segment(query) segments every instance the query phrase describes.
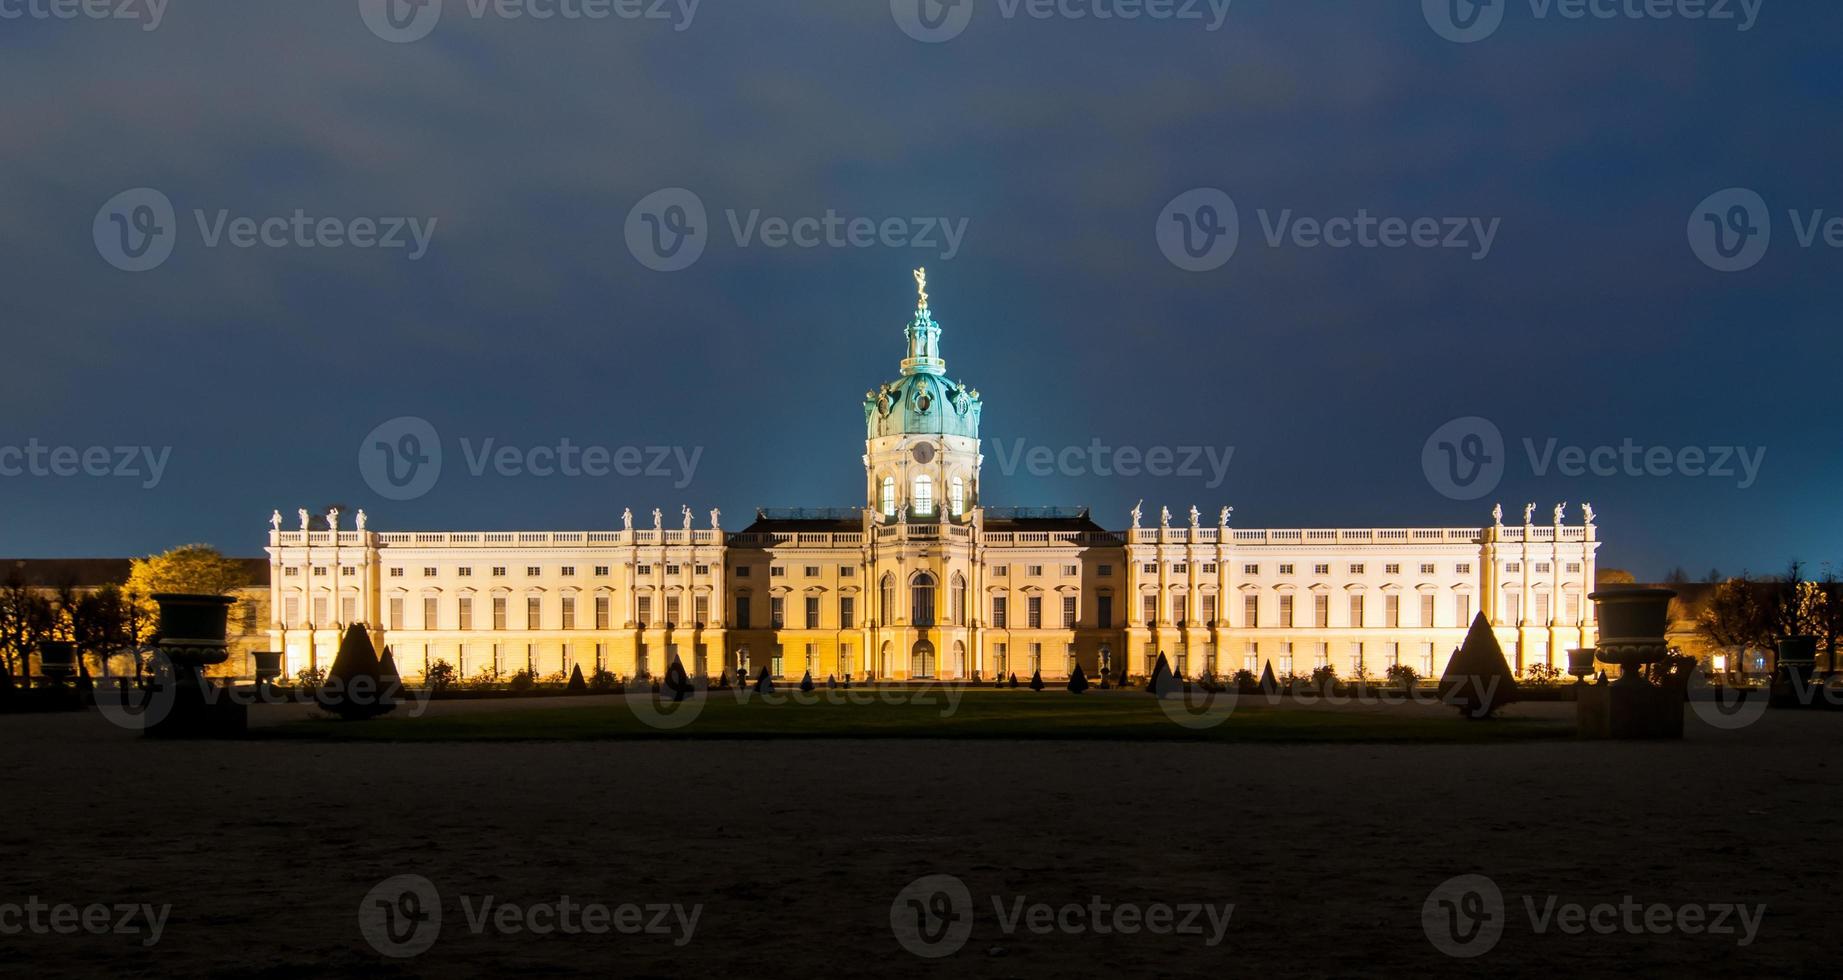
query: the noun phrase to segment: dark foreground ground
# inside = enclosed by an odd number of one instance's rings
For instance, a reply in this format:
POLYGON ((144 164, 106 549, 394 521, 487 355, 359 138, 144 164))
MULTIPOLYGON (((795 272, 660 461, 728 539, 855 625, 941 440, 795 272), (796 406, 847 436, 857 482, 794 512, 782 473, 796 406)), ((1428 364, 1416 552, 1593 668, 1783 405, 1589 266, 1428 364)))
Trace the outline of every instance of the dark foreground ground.
MULTIPOLYGON (((211 745, 147 744, 90 716, 0 718, 0 972, 34 976, 462 976, 512 974, 675 976, 951 975, 1342 976, 1423 973, 1832 976, 1835 961, 1836 813, 1843 714, 1773 715, 1735 732, 1692 723, 1682 744, 1252 744, 860 740, 453 743, 337 743, 274 739, 211 745), (689 942, 669 915, 670 936, 473 931, 468 915, 489 895, 541 929, 564 895, 573 903, 702 906, 689 942), (361 904, 382 921, 374 886, 402 873, 424 876, 439 896, 441 927, 396 934, 434 943, 413 959, 387 959, 361 935, 361 904), (947 874, 964 883, 971 911, 931 894, 920 901, 972 927, 958 951, 935 961, 909 953, 892 932, 892 904, 912 881, 947 874), (31 898, 49 904, 172 905, 157 944, 147 934, 62 935, 19 928, 31 898), (1599 914, 1612 934, 1538 932, 1528 912, 1627 899, 1664 911, 1599 914), (1234 904, 1219 944, 1207 915, 1191 920, 1203 934, 1120 934, 1119 906, 1184 923, 1187 903, 1234 904), (1422 911, 1434 889, 1457 875, 1485 875, 1503 898, 1496 917, 1484 891, 1436 895, 1435 934, 1454 949, 1491 948, 1476 959, 1453 959, 1430 942, 1422 911), (1005 922, 1019 902, 1051 904, 1047 935, 1005 922), (1751 944, 1726 904, 1766 905, 1751 944), (1683 934, 1702 915, 1734 934, 1683 934)), ((425 910, 396 883, 384 891, 400 915, 425 910)), ((904 896, 898 921, 917 922, 904 896)), ((1526 705, 1535 717, 1567 708, 1526 705)))

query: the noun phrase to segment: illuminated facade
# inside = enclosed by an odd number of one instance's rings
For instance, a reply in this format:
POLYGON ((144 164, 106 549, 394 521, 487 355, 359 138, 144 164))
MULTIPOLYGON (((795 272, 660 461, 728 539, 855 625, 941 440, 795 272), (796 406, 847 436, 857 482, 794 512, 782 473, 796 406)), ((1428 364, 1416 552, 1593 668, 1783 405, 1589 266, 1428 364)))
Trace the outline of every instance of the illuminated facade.
POLYGON ((1167 510, 1148 528, 1135 508, 1130 529, 1106 530, 1080 511, 987 508, 981 495, 980 394, 949 379, 921 274, 922 289, 898 377, 865 394, 865 508, 839 512, 763 512, 741 531, 724 531, 715 511, 701 529, 684 508, 674 528, 654 509, 650 527, 635 527, 629 511, 618 530, 563 532, 377 532, 365 524, 342 530, 335 511, 319 531, 300 510, 300 530, 283 530, 279 512, 270 530, 269 641, 287 654, 288 672, 328 664, 346 624, 367 623, 409 677, 444 659, 466 677, 529 670, 541 677, 600 667, 620 675, 657 674, 675 657, 694 675, 745 674, 883 679, 1066 676, 1078 661, 1087 673, 1144 676, 1161 651, 1186 676, 1263 669, 1303 675, 1327 664, 1346 677, 1403 662, 1425 676, 1438 674, 1479 612, 1495 625, 1513 666, 1566 665, 1566 650, 1595 643, 1593 588, 1598 540, 1591 507, 1582 524, 1566 525, 1562 506, 1541 526, 1531 505, 1521 524, 1455 528, 1255 530, 1231 527, 1232 508, 1222 507, 1208 525, 1195 507, 1175 523, 1167 510))

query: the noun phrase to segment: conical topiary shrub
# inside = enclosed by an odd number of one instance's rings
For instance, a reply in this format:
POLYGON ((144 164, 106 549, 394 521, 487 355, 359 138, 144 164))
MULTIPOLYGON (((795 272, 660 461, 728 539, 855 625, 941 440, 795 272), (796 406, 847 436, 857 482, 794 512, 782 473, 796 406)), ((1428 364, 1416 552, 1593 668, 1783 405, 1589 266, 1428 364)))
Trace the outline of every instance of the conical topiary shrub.
POLYGON ((829 689, 835 689, 837 686, 837 680, 836 675, 828 675, 826 686, 829 689))
POLYGON ((674 703, 681 702, 693 693, 695 688, 680 660, 674 659, 668 667, 661 687, 656 689, 656 693, 662 693, 669 696, 674 703))
POLYGON ((1040 668, 1033 673, 1029 686, 1031 690, 1039 692, 1043 690, 1045 686, 1041 676, 1040 668))
POLYGON ((316 693, 316 700, 322 708, 347 720, 365 720, 393 711, 396 705, 385 698, 385 686, 380 663, 367 628, 356 624, 348 628, 324 683, 316 693))
POLYGON ((1155 697, 1162 698, 1182 691, 1182 686, 1171 670, 1167 657, 1161 652, 1158 657, 1147 683, 1147 692, 1155 697))
POLYGON ((566 694, 588 694, 588 687, 579 663, 574 666, 566 687, 566 694))
POLYGON ((1264 662, 1263 670, 1259 682, 1259 688, 1262 693, 1269 695, 1277 694, 1279 686, 1273 670, 1271 660, 1264 662))
POLYGON ((390 647, 386 646, 379 666, 379 670, 384 698, 391 703, 396 703, 401 699, 402 687, 402 680, 390 647))
POLYGON ((803 674, 799 687, 803 693, 811 693, 815 688, 810 669, 803 674))
POLYGON ((761 670, 753 687, 756 693, 770 694, 775 692, 775 686, 768 669, 765 665, 761 670))
POLYGON ((1015 689, 1019 687, 1019 682, 1016 674, 1014 672, 1010 674, 1008 685, 1011 689, 1015 689))
POLYGON ((1498 709, 1516 699, 1517 685, 1500 645, 1484 614, 1476 616, 1460 649, 1450 660, 1437 686, 1442 701, 1458 708, 1465 717, 1473 719, 1488 718, 1498 709))
POLYGON ((1090 685, 1082 667, 1078 662, 1068 681, 1067 688, 1071 693, 1078 694, 1085 692, 1090 685))

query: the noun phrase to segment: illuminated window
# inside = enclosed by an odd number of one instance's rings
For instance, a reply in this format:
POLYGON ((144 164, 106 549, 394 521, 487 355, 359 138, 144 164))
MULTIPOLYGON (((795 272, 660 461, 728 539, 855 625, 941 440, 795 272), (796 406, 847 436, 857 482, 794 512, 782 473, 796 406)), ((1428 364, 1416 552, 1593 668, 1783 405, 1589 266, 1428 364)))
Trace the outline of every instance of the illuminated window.
POLYGON ((957 476, 952 479, 950 486, 950 507, 952 516, 959 517, 964 513, 965 505, 965 491, 963 479, 957 476))
POLYGON ((882 480, 880 506, 881 510, 886 517, 891 517, 895 516, 896 500, 896 490, 894 477, 887 476, 882 480))

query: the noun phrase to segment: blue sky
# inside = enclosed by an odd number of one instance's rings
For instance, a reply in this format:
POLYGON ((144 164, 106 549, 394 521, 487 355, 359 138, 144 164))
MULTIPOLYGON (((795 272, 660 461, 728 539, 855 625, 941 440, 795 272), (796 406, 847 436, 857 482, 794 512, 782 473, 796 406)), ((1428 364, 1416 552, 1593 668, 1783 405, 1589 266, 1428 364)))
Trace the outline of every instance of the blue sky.
POLYGON ((1553 7, 1514 0, 1491 38, 1461 45, 1436 34, 1419 2, 1309 4, 1234 0, 1223 22, 1005 16, 1009 4, 977 0, 965 32, 942 44, 908 37, 885 2, 704 2, 676 20, 475 18, 455 0, 427 38, 399 45, 374 35, 354 2, 171 0, 160 21, 0 18, 0 317, 9 369, 0 398, 0 555, 134 555, 197 539, 257 555, 271 508, 364 507, 380 529, 618 527, 620 512, 721 507, 736 528, 759 506, 861 504, 862 392, 895 375, 917 265, 927 265, 950 372, 984 394, 987 505, 1088 504, 1111 527, 1142 497, 1149 509, 1234 506, 1240 526, 1459 526, 1486 522, 1491 502, 1596 505, 1610 564, 1655 577, 1671 567, 1769 570, 1843 556, 1836 502, 1843 452, 1834 406, 1843 249, 1798 241, 1804 219, 1843 215, 1843 83, 1832 52, 1843 14, 1834 4, 1764 4, 1753 21, 1563 18, 1553 7), (778 247, 737 241, 729 219, 822 216, 964 222, 961 247, 778 247), (387 248, 210 245, 215 221, 294 215, 314 220, 433 219, 425 256, 387 248), (468 453, 493 446, 678 447, 697 467, 668 476, 471 475, 468 453), (1307 248, 1296 227, 1270 245, 1269 224, 1358 216, 1459 219, 1495 228, 1489 248, 1307 248), (624 237, 630 211, 656 190, 684 187, 707 207, 709 244, 689 269, 658 273, 638 260, 624 237), (1687 229, 1708 196, 1733 186, 1757 191, 1774 223, 1770 250, 1748 269, 1721 273, 1699 258, 1687 229), (368 432, 409 415, 439 432, 444 473, 425 496, 397 502, 375 491, 358 464, 368 432), (105 201, 144 186, 171 200, 178 232, 170 259, 144 273, 111 266, 94 234, 105 201), (1240 245, 1219 269, 1186 272, 1160 250, 1166 203, 1194 188, 1218 188, 1237 205, 1240 245), (1422 465, 1430 435, 1462 417, 1487 418, 1505 440, 1502 482, 1478 500, 1451 500, 1422 465), (1209 468, 1160 476, 1004 467, 1023 446, 1233 451, 1221 486, 1209 468), (36 474, 6 447, 168 449, 158 477, 36 474), (1627 444, 1668 456, 1667 473, 1568 474, 1541 464, 1543 450, 1627 444), (1737 449, 1758 472, 1688 476, 1681 463, 1737 449))

